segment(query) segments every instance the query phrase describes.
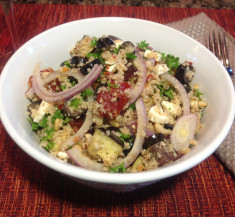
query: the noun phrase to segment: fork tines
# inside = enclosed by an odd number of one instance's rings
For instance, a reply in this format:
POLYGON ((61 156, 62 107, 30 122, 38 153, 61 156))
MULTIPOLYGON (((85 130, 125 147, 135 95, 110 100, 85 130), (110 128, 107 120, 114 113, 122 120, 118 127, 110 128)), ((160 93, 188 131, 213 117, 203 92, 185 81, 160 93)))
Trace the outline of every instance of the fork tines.
POLYGON ((214 30, 213 29, 212 33, 209 34, 208 48, 213 52, 225 67, 229 74, 229 75, 233 75, 233 72, 231 67, 230 64, 228 56, 228 51, 225 36, 225 34, 217 31, 216 34, 214 30))

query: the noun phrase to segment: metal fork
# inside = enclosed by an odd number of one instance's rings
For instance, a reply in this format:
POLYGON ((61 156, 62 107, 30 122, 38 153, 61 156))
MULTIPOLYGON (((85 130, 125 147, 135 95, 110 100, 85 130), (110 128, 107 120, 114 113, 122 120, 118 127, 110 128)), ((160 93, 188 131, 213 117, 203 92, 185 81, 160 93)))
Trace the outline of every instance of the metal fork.
POLYGON ((208 49, 210 49, 221 62, 224 66, 231 77, 233 75, 233 71, 230 65, 230 62, 228 56, 228 51, 226 43, 225 34, 223 33, 219 33, 218 30, 216 35, 214 29, 209 35, 208 45, 208 49))

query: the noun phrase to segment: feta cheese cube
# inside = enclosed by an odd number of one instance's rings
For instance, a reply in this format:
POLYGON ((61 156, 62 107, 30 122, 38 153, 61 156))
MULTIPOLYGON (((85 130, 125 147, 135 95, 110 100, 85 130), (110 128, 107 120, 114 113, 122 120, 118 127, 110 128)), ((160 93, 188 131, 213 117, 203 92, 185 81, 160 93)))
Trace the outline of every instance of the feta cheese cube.
POLYGON ((69 157, 66 152, 58 152, 58 157, 63 160, 69 158, 69 157))
POLYGON ((155 123, 161 124, 165 124, 169 123, 169 119, 165 113, 163 112, 162 108, 156 105, 152 107, 151 107, 148 113, 148 116, 149 120, 155 123))
POLYGON ((161 59, 162 55, 160 53, 153 51, 147 49, 146 51, 145 49, 144 56, 144 57, 149 58, 147 59, 154 58, 158 63, 161 59))
POLYGON ((164 109, 166 109, 170 113, 177 116, 178 112, 179 106, 173 103, 166 101, 162 101, 162 103, 161 103, 164 109))
POLYGON ((109 65, 113 65, 117 62, 111 61, 105 61, 105 64, 109 65))
POLYGON ((156 64, 155 68, 155 72, 159 75, 163 74, 164 73, 169 71, 169 69, 166 64, 162 64, 158 63, 160 64, 156 64))
POLYGON ((121 46, 123 43, 123 41, 119 39, 115 40, 114 41, 116 48, 120 48, 118 47, 121 46))
POLYGON ((44 101, 42 101, 37 111, 33 120, 34 122, 38 123, 43 118, 45 114, 49 113, 50 110, 53 106, 51 104, 44 101))
POLYGON ((106 71, 110 72, 114 72, 116 69, 117 63, 114 64, 106 67, 106 71))

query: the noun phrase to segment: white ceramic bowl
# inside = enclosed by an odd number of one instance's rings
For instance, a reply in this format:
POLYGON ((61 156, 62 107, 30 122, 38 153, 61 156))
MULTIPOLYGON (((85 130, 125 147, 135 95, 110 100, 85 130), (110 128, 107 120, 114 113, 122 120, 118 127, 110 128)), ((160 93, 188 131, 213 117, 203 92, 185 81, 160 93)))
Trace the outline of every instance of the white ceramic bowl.
POLYGON ((212 154, 222 142, 229 131, 233 121, 235 108, 234 98, 234 89, 231 79, 225 69, 214 55, 202 45, 193 39, 180 32, 166 26, 152 22, 137 19, 108 17, 110 18, 98 18, 86 19, 68 23, 58 26, 42 33, 32 39, 23 45, 9 60, 2 71, 0 83, 0 114, 3 125, 16 144, 32 157, 41 163, 61 173, 69 176, 80 182, 94 187, 117 191, 127 191, 150 184, 159 180, 179 174, 195 166, 212 154), (69 58, 69 51, 85 34, 91 36, 114 35, 124 40, 129 40, 135 43, 145 40, 155 49, 167 53, 173 54, 180 57, 181 62, 185 60, 193 62, 196 69, 195 83, 199 83, 206 99, 208 104, 203 120, 204 126, 197 137, 199 144, 192 151, 173 163, 155 170, 138 173, 124 174, 103 173, 84 169, 68 164, 63 163, 50 156, 46 151, 39 147, 39 144, 32 132, 26 116, 26 107, 27 101, 24 95, 27 88, 28 79, 32 72, 35 65, 39 61, 43 63, 42 67, 49 66, 56 69, 62 61, 69 58))

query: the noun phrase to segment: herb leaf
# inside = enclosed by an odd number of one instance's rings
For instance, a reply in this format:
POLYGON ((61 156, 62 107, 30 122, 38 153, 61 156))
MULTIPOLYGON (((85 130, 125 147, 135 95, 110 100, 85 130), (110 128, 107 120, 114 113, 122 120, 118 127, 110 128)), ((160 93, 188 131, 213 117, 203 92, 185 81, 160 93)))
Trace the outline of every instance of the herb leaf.
POLYGON ((161 53, 161 61, 165 61, 166 55, 165 53, 161 53))
POLYGON ((54 124, 56 119, 58 118, 64 120, 64 115, 62 114, 60 109, 59 109, 55 111, 54 114, 51 119, 52 123, 54 124))
POLYGON ((137 58, 137 56, 132 53, 126 53, 126 58, 129 59, 133 60, 137 58))
POLYGON ((105 61, 101 56, 102 50, 98 50, 94 53, 89 53, 85 56, 87 56, 87 58, 94 57, 95 59, 99 59, 101 62, 102 63, 106 62, 105 61))
POLYGON ((66 86, 61 85, 59 86, 61 90, 65 90, 66 88, 66 86))
POLYGON ((119 47, 114 49, 113 51, 115 54, 119 54, 118 53, 120 49, 120 45, 119 47))
POLYGON ((48 115, 45 115, 41 121, 39 122, 39 126, 42 128, 47 128, 48 124, 47 126, 48 120, 48 115))
POLYGON ((179 57, 176 57, 172 55, 168 54, 165 58, 165 62, 167 66, 169 69, 169 73, 171 74, 173 73, 173 69, 174 70, 178 67, 180 63, 179 62, 179 57))
POLYGON ((146 50, 149 44, 150 43, 145 42, 147 41, 145 40, 143 42, 142 40, 139 44, 138 42, 137 45, 140 49, 146 50))
POLYGON ((91 46, 94 47, 96 46, 97 42, 97 38, 95 36, 91 43, 91 46))
POLYGON ((167 89, 164 89, 162 85, 157 85, 157 86, 160 90, 160 96, 162 97, 163 96, 167 96, 169 99, 173 99, 174 97, 173 95, 174 91, 174 90, 171 86, 170 88, 166 90, 167 89))
POLYGON ((203 95, 203 93, 199 91, 199 90, 195 88, 194 90, 193 88, 194 94, 193 95, 197 97, 198 97, 199 100, 202 100, 201 95, 203 95))
POLYGON ((70 106, 75 107, 73 108, 78 108, 78 107, 81 103, 83 100, 82 98, 78 99, 76 98, 72 100, 70 104, 70 106))
POLYGON ((117 84, 112 84, 109 82, 107 82, 108 87, 107 88, 109 92, 110 90, 110 88, 119 88, 119 85, 117 84))
POLYGON ((51 142, 49 142, 45 148, 46 151, 47 149, 48 153, 55 145, 55 143, 51 142))
POLYGON ((72 81, 71 83, 73 87, 74 86, 77 84, 76 81, 72 81))
POLYGON ((52 129, 48 129, 44 132, 46 132, 46 136, 42 138, 42 141, 50 141, 51 140, 53 136, 53 132, 55 131, 54 128, 50 128, 52 129))
POLYGON ((130 135, 129 134, 125 134, 121 133, 120 139, 124 142, 129 142, 130 143, 134 141, 134 138, 130 135))
POLYGON ((127 108, 133 109, 131 110, 136 110, 136 104, 134 103, 132 104, 127 108))
POLYGON ((82 98, 84 98, 84 97, 93 95, 93 90, 89 88, 86 88, 86 89, 82 91, 82 98))
POLYGON ((42 128, 47 128, 48 124, 47 126, 48 120, 48 115, 45 115, 39 123, 34 122, 32 119, 32 118, 29 117, 28 120, 30 123, 33 131, 36 131, 42 128))
POLYGON ((70 64, 67 60, 64 64, 66 67, 71 68, 70 64))
POLYGON ((115 167, 111 168, 110 167, 110 172, 113 173, 125 173, 126 172, 126 168, 124 166, 124 161, 123 163, 115 167))
POLYGON ((67 117, 66 116, 63 122, 64 126, 65 125, 71 120, 73 120, 71 118, 67 117))
POLYGON ((30 123, 33 131, 37 131, 39 128, 39 124, 33 121, 32 118, 29 117, 28 120, 30 123))

